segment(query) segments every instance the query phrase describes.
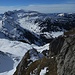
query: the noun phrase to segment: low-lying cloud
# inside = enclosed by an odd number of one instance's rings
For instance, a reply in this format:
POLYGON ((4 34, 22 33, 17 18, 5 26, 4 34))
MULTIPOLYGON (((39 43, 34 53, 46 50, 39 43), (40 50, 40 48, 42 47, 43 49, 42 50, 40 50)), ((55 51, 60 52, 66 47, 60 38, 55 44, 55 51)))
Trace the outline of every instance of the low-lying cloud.
POLYGON ((9 11, 19 9, 29 10, 38 11, 44 13, 62 13, 60 12, 67 13, 74 13, 75 11, 75 4, 52 4, 48 5, 36 5, 22 6, 0 6, 0 13, 4 13, 6 11, 11 10, 9 11))

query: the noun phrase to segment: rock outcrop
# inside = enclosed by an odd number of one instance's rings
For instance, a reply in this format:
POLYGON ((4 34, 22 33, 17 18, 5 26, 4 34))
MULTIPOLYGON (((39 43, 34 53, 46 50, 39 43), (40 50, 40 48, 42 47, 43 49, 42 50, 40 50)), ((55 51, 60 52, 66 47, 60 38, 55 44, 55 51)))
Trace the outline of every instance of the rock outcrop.
MULTIPOLYGON (((49 56, 52 56, 56 58, 57 64, 57 75, 75 75, 75 38, 74 31, 72 36, 72 34, 68 34, 68 35, 69 36, 65 35, 67 37, 62 36, 64 37, 59 37, 53 40, 50 44, 50 51, 48 52, 50 52, 49 56)), ((68 33, 70 33, 69 31, 68 33)))
POLYGON ((64 37, 59 37, 53 40, 50 44, 50 54, 48 55, 56 57, 57 65, 57 74, 60 75, 75 75, 75 36, 73 31, 73 36, 72 33, 71 35, 69 31, 68 34, 69 32, 68 37, 66 34, 66 37, 62 36, 64 37))
POLYGON ((59 54, 62 47, 65 39, 63 38, 65 37, 60 36, 59 37, 54 39, 50 44, 49 48, 49 52, 51 56, 58 55, 59 54))
POLYGON ((58 75, 75 75, 75 36, 71 37, 73 36, 66 38, 65 40, 62 48, 59 55, 57 57, 57 69, 58 75))
POLYGON ((17 67, 17 69, 15 73, 13 74, 16 75, 43 75, 42 70, 46 69, 46 71, 44 71, 44 74, 47 75, 57 75, 57 64, 55 58, 48 58, 41 53, 38 53, 36 49, 32 49, 34 50, 29 50, 25 55, 22 60, 17 67), (34 58, 33 60, 31 59, 34 58))
POLYGON ((32 71, 33 73, 34 68, 35 70, 36 68, 40 62, 40 61, 43 57, 44 55, 41 53, 37 52, 37 50, 36 49, 32 49, 28 51, 24 56, 22 60, 17 67, 17 69, 14 75, 29 75, 32 71), (38 62, 38 60, 39 60, 39 61, 38 62))
POLYGON ((27 52, 18 66, 16 72, 15 71, 14 75, 75 75, 75 36, 70 36, 64 37, 60 36, 60 37, 54 39, 50 44, 49 49, 50 47, 49 51, 47 50, 43 51, 42 53, 38 53, 36 49, 31 50, 27 52), (34 59, 35 58, 38 56, 38 59, 36 60, 33 59, 33 60, 34 61, 30 60, 32 57, 32 55, 34 59), (44 74, 41 74, 42 70, 44 70, 45 68, 44 74), (42 55, 41 59, 38 55, 40 54, 42 55), (46 54, 47 51, 47 56, 46 54), (31 51, 31 55, 30 53, 31 51), (34 53, 35 52, 37 53, 34 53))

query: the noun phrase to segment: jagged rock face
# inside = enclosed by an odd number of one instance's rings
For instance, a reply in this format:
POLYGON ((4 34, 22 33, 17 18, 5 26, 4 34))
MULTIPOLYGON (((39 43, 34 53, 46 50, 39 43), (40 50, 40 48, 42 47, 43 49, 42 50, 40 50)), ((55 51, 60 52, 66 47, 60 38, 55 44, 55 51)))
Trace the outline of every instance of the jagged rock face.
POLYGON ((22 60, 19 64, 15 73, 13 74, 16 75, 29 75, 37 66, 40 61, 40 59, 41 59, 45 56, 41 53, 37 52, 37 50, 36 49, 32 49, 28 51, 25 55, 22 60), (39 60, 39 61, 38 62, 38 60, 39 60))
POLYGON ((60 52, 60 54, 58 54, 57 59, 57 69, 58 75, 75 75, 75 36, 71 36, 67 38, 66 38, 63 46, 60 52))
POLYGON ((50 43, 49 50, 50 55, 55 56, 53 55, 58 55, 59 54, 62 47, 65 39, 63 39, 65 38, 61 36, 57 38, 56 38, 50 43))
POLYGON ((68 32, 64 32, 65 37, 66 36, 70 36, 68 35, 73 36, 75 35, 75 28, 72 29, 68 32))
POLYGON ((49 54, 50 58, 52 56, 56 57, 57 63, 57 74, 60 75, 75 75, 75 37, 74 32, 72 36, 72 34, 67 34, 69 35, 65 37, 61 37, 55 38, 50 44, 50 48, 49 46, 50 49, 49 54))
POLYGON ((43 74, 48 75, 57 75, 57 64, 55 58, 48 58, 45 56, 41 54, 43 53, 39 53, 34 49, 29 51, 25 54, 25 55, 22 60, 17 67, 17 69, 15 73, 13 74, 16 75, 45 75, 43 74), (41 71, 45 70, 44 71, 44 72, 41 71), (33 60, 31 59, 34 58, 33 60))
POLYGON ((51 15, 48 17, 49 16, 45 17, 45 19, 40 20, 42 19, 37 19, 36 18, 35 23, 39 23, 39 25, 42 33, 43 32, 56 31, 63 31, 61 30, 65 31, 63 30, 69 30, 73 28, 74 27, 75 27, 74 23, 75 25, 75 19, 74 21, 75 15, 72 16, 72 14, 70 15, 71 14, 66 14, 63 16, 59 16, 61 17, 57 16, 60 14, 55 14, 57 15, 51 15))
POLYGON ((49 51, 45 50, 41 53, 45 54, 41 57, 43 58, 38 58, 38 59, 34 61, 30 60, 32 57, 33 55, 34 57, 35 59, 37 55, 33 52, 37 52, 35 53, 40 54, 36 51, 38 50, 33 49, 33 51, 29 51, 27 52, 18 66, 16 72, 13 74, 16 75, 45 75, 43 74, 48 75, 75 75, 75 36, 70 36, 66 37, 61 37, 55 38, 50 44, 50 48, 49 46, 50 50, 49 51), (44 73, 42 74, 42 70, 44 70, 44 73))

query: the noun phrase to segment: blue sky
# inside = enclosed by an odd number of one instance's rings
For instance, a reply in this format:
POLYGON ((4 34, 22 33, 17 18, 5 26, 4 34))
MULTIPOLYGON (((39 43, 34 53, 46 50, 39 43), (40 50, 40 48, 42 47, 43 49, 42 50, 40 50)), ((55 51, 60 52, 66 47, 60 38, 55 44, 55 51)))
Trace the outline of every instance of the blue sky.
POLYGON ((46 13, 51 13, 54 12, 52 13, 62 12, 66 12, 70 13, 71 12, 75 12, 75 0, 0 0, 0 13, 4 12, 8 10, 21 9, 29 10, 33 10, 46 13))
POLYGON ((18 6, 31 5, 40 5, 43 4, 41 5, 47 4, 45 5, 50 4, 62 4, 71 3, 75 3, 75 0, 0 0, 0 6, 18 6))

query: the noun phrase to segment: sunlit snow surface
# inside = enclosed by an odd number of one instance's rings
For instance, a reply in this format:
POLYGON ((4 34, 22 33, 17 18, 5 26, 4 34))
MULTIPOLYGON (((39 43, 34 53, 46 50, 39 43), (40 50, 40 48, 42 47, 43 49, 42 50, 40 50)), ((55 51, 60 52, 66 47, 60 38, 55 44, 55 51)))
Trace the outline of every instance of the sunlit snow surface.
MULTIPOLYGON (((40 33, 40 29, 37 23, 35 24, 32 22, 28 22, 30 21, 26 18, 21 18, 23 19, 18 19, 18 21, 20 24, 20 26, 31 31, 35 32, 40 33)), ((36 17, 33 18, 36 19, 36 17)))
MULTIPOLYGON (((38 34, 42 34, 40 32, 40 26, 39 28, 38 23, 34 24, 33 22, 27 22, 27 18, 21 18, 23 19, 19 19, 18 21, 20 24, 20 26, 24 28, 29 30, 38 34)), ((48 38, 53 37, 53 38, 57 37, 61 35, 63 35, 63 31, 57 31, 59 32, 54 32, 48 33, 50 32, 44 32, 45 35, 46 33, 45 37, 48 38)), ((36 19, 35 17, 34 19, 36 19)))
POLYGON ((51 34, 53 38, 57 37, 64 34, 63 33, 62 31, 57 31, 59 32, 52 32, 51 34))
POLYGON ((43 46, 38 47, 37 45, 32 44, 32 47, 38 50, 38 52, 41 52, 45 50, 49 50, 49 43, 43 46))
MULTIPOLYGON (((37 49, 40 53, 41 52, 44 50, 49 48, 49 44, 42 46, 39 47, 35 45, 34 44, 30 45, 29 44, 16 41, 12 41, 5 39, 0 39, 0 52, 1 50, 0 54, 1 52, 0 57, 0 75, 13 75, 14 71, 15 73, 16 67, 24 55, 27 51, 33 48, 37 49), (3 52, 3 53, 2 54, 2 52, 3 52)), ((35 60, 35 59, 34 58, 34 60, 35 60)))
POLYGON ((15 70, 16 67, 24 55, 28 50, 32 48, 29 44, 24 43, 16 41, 11 41, 4 39, 0 39, 0 51, 2 52, 4 52, 0 54, 0 75, 12 75, 12 74, 15 70))
POLYGON ((41 70, 40 75, 45 75, 47 70, 47 67, 45 67, 45 68, 41 70))

